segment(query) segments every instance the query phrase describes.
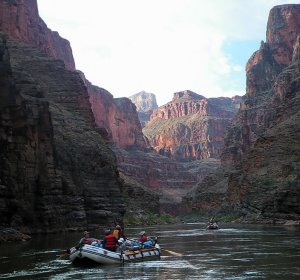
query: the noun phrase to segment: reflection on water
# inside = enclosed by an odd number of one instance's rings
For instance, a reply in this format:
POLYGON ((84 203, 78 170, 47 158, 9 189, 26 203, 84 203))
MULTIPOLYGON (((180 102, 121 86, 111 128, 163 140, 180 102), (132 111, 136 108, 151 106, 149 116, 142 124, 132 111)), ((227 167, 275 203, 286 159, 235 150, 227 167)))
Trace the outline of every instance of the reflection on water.
MULTIPOLYGON (((60 257, 65 250, 75 244, 81 238, 80 233, 71 233, 67 235, 56 235, 40 236, 28 242, 0 244, 0 279, 113 279, 171 279, 231 279, 235 280, 256 279, 283 279, 287 280, 300 279, 300 229, 289 227, 250 225, 222 225, 220 230, 206 230, 204 224, 178 224, 180 225, 154 226, 145 228, 150 236, 159 236, 160 243, 163 248, 182 253, 183 257, 163 254, 160 260, 156 260, 137 263, 128 263, 124 265, 81 267, 73 266, 68 258, 60 257)), ((142 228, 131 228, 126 230, 127 235, 134 237, 142 228)), ((99 238, 101 234, 95 232, 94 236, 99 238)))

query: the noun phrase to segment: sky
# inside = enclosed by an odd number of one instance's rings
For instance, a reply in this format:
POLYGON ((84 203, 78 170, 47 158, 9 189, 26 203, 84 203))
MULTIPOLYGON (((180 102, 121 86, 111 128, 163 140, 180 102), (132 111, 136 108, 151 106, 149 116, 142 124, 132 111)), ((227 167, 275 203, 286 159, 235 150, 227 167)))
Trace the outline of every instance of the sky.
POLYGON ((260 43, 266 36, 266 29, 269 12, 272 7, 278 5, 299 2, 286 0, 84 0, 38 0, 38 6, 40 15, 50 29, 57 32, 64 38, 70 41, 77 69, 82 71, 90 82, 109 91, 115 97, 128 97, 141 91, 155 93, 159 107, 171 101, 175 92, 186 90, 191 90, 206 97, 228 97, 245 94, 246 79, 245 66, 252 53, 259 49, 260 43))

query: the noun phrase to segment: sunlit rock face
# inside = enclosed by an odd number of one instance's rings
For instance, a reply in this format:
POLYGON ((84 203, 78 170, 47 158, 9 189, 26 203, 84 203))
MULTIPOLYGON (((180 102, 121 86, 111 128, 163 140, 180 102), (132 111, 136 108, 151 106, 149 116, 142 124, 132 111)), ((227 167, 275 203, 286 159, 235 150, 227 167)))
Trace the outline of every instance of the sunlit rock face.
POLYGON ((95 118, 96 124, 100 127, 105 129, 109 141, 114 145, 118 147, 125 148, 130 147, 143 148, 147 148, 147 142, 143 135, 141 125, 139 121, 135 105, 127 98, 115 98, 106 90, 93 85, 84 78, 88 90, 93 113, 95 118))
POLYGON ((51 31, 39 16, 37 2, 36 0, 0 0, 0 31, 6 34, 10 37, 33 45, 45 51, 49 55, 60 60, 64 61, 66 67, 71 70, 75 70, 75 65, 70 44, 67 40, 59 36, 58 32, 51 31))
POLYGON ((152 93, 144 92, 146 91, 142 91, 140 92, 129 97, 129 98, 135 105, 138 112, 148 112, 149 110, 153 110, 157 108, 156 96, 152 93))
POLYGON ((144 133, 148 139, 150 144, 158 153, 175 158, 179 160, 194 160, 212 158, 219 158, 224 145, 224 134, 228 125, 238 109, 240 98, 207 98, 190 91, 176 92, 172 101, 160 107, 153 112, 149 121, 143 130, 144 133))
POLYGON ((149 93, 144 91, 142 91, 138 93, 129 97, 130 100, 135 104, 138 115, 142 128, 145 126, 146 122, 148 122, 153 111, 154 110, 158 108, 157 102, 156 101, 156 97, 153 93, 149 93))
POLYGON ((187 204, 200 210, 209 209, 223 209, 230 207, 243 213, 246 217, 267 220, 300 219, 300 175, 300 117, 299 113, 300 99, 300 75, 299 46, 300 22, 300 5, 284 5, 274 7, 270 12, 268 23, 266 43, 262 42, 260 49, 252 55, 248 62, 246 69, 247 79, 247 91, 242 103, 241 108, 229 127, 225 141, 225 148, 221 157, 222 167, 216 175, 206 178, 186 200, 187 204), (221 194, 214 200, 207 199, 217 193, 221 194), (212 183, 204 185, 208 181, 212 183))

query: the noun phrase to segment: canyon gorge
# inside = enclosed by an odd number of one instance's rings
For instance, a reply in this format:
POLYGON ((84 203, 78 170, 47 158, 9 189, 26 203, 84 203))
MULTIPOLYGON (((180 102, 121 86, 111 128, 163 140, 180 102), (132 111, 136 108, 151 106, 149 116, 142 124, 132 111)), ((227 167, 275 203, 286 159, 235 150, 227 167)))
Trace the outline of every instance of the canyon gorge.
POLYGON ((276 6, 270 11, 265 42, 261 42, 260 48, 250 58, 246 66, 247 83, 245 96, 209 98, 189 90, 175 92, 172 101, 158 107, 154 94, 143 91, 128 98, 115 98, 108 90, 92 84, 76 67, 70 43, 56 32, 50 30, 40 17, 36 0, 0 0, 0 230, 11 228, 26 234, 72 230, 93 229, 123 221, 124 215, 149 212, 159 214, 165 212, 175 215, 194 213, 198 215, 235 215, 244 219, 262 221, 299 220, 300 188, 300 134, 299 123, 300 87, 300 5, 288 5, 276 6))

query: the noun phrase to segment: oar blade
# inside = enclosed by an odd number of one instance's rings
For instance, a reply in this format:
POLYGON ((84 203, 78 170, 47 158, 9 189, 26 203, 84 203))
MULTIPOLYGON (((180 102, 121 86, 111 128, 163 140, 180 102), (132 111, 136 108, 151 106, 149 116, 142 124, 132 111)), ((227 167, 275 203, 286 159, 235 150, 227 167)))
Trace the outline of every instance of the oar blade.
POLYGON ((63 253, 56 256, 60 259, 61 258, 63 258, 69 256, 69 254, 67 253, 63 253))
POLYGON ((176 256, 181 257, 184 256, 180 253, 179 253, 169 250, 162 248, 161 249, 161 250, 166 252, 170 254, 176 256))

